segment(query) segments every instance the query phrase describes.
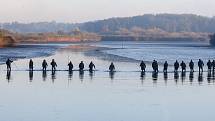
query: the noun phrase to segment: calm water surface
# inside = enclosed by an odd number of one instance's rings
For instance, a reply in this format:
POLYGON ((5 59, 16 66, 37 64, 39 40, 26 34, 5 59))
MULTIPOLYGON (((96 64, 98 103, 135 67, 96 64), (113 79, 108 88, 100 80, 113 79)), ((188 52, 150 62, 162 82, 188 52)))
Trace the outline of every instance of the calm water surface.
MULTIPOLYGON (((58 50, 54 55, 45 58, 49 63, 53 57, 58 64, 58 68, 62 70, 67 69, 67 64, 68 60, 72 60, 76 70, 78 64, 82 59, 87 65, 91 60, 95 62, 97 70, 93 74, 86 71, 83 74, 76 71, 69 73, 65 71, 57 71, 56 73, 35 71, 33 74, 27 71, 23 71, 28 67, 28 59, 19 60, 12 64, 14 71, 8 73, 4 70, 5 65, 0 66, 0 120, 3 121, 214 121, 215 119, 215 99, 214 95, 215 89, 215 74, 206 72, 200 74, 196 72, 192 74, 188 72, 183 74, 181 73, 170 73, 166 74, 160 73, 157 75, 150 72, 150 70, 145 73, 139 72, 138 63, 130 62, 115 62, 117 73, 110 73, 106 71, 111 61, 104 60, 97 57, 87 56, 82 52, 75 52, 69 49, 58 50)), ((41 63, 44 57, 34 59, 36 69, 41 69, 41 63)))

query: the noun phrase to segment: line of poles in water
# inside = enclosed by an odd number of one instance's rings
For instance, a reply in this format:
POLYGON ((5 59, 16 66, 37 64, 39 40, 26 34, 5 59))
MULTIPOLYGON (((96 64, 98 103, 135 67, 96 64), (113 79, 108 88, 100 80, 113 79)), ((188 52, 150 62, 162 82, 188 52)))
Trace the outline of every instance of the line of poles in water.
MULTIPOLYGON (((187 64, 183 61, 180 63, 176 60, 174 64, 174 71, 177 72, 181 66, 181 71, 184 72, 186 72, 187 64)), ((211 61, 212 60, 208 60, 207 65, 209 71, 215 71, 215 60, 211 61)), ((158 62, 155 60, 153 60, 152 65, 152 67, 153 71, 157 73, 159 71, 158 67, 159 68, 158 62)), ((197 71, 202 72, 203 72, 204 63, 200 58, 197 65, 198 65, 199 70, 197 71)), ((56 71, 57 65, 57 64, 53 58, 50 64, 52 72, 53 71, 56 71)), ((48 64, 46 60, 43 60, 42 65, 42 71, 47 71, 48 64)), ((91 61, 88 67, 89 67, 89 71, 94 71, 96 68, 95 64, 91 61)), ((29 64, 29 71, 34 71, 34 64, 32 59, 30 59, 29 64)), ((146 65, 144 61, 143 60, 140 64, 141 71, 144 72, 146 71, 146 65)), ((13 61, 9 59, 6 62, 8 72, 9 71, 11 71, 11 63, 13 63, 13 61)), ((189 68, 191 72, 194 72, 194 67, 195 65, 193 61, 191 60, 189 64, 189 68)), ((168 69, 169 65, 167 61, 165 61, 165 63, 163 65, 163 72, 168 72, 168 69)), ((79 71, 84 71, 85 65, 83 61, 81 61, 79 65, 79 71)), ((115 66, 113 62, 112 61, 109 67, 109 71, 111 72, 115 71, 115 66)), ((74 67, 72 62, 70 61, 68 64, 68 71, 73 71, 73 67, 74 67)), ((15 65, 16 67, 16 64, 15 65)))

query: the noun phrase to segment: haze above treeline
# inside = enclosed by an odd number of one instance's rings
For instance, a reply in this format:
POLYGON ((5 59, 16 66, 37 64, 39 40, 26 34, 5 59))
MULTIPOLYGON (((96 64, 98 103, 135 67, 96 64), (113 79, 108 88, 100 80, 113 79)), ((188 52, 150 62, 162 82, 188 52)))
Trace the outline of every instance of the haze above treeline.
POLYGON ((69 32, 75 29, 78 29, 82 31, 95 33, 102 34, 120 31, 121 30, 130 30, 135 28, 142 29, 157 29, 168 32, 185 32, 210 33, 214 33, 215 31, 215 17, 208 17, 191 14, 159 14, 155 15, 151 14, 145 14, 145 15, 129 17, 125 17, 113 18, 102 20, 88 22, 82 23, 67 23, 47 22, 25 23, 14 22, 10 23, 3 23, 1 24, 3 29, 6 29, 14 32, 25 33, 34 33, 55 32, 60 31, 69 32))

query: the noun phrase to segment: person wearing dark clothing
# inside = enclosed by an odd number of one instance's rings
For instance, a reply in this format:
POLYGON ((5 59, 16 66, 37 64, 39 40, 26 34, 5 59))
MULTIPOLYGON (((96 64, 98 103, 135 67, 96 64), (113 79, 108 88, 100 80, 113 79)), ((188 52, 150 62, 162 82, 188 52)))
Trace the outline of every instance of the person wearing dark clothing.
POLYGON ((165 61, 164 66, 163 72, 165 72, 166 73, 168 69, 168 65, 167 61, 165 61))
POLYGON ((6 70, 11 71, 11 64, 13 61, 9 59, 8 58, 6 62, 7 68, 8 69, 6 70))
POLYGON ((46 71, 48 65, 46 61, 47 60, 43 60, 42 67, 44 72, 45 71, 46 71))
POLYGON ((176 61, 174 64, 174 71, 177 72, 179 68, 179 64, 177 60, 176 61))
POLYGON ((186 72, 186 65, 183 60, 182 63, 180 65, 182 69, 182 73, 185 72, 186 72))
POLYGON ((82 60, 81 63, 79 65, 79 70, 82 71, 84 70, 84 64, 82 60))
POLYGON ((140 64, 141 70, 143 72, 145 72, 146 66, 146 65, 143 60, 140 64))
POLYGON ((93 69, 95 69, 95 66, 93 62, 91 61, 89 65, 89 71, 91 71, 92 73, 93 69))
POLYGON ((214 59, 212 63, 213 73, 215 70, 215 60, 214 59))
POLYGON ((207 62, 208 70, 211 71, 212 66, 212 62, 210 60, 207 62))
POLYGON ((50 63, 52 67, 52 71, 56 71, 57 64, 53 58, 51 63, 50 63))
POLYGON ((192 72, 194 72, 194 62, 191 60, 189 64, 190 70, 192 72))
POLYGON ((68 63, 69 71, 71 72, 73 69, 73 65, 71 61, 68 63))
POLYGON ((109 71, 112 72, 115 70, 115 65, 114 67, 113 61, 109 67, 109 71))
POLYGON ((154 72, 158 72, 158 65, 157 61, 153 60, 152 67, 154 71, 154 72))
POLYGON ((198 62, 199 72, 201 72, 199 71, 203 72, 203 68, 204 64, 202 60, 200 58, 198 62))
POLYGON ((32 71, 33 71, 33 61, 34 60, 30 59, 29 64, 29 70, 32 71))

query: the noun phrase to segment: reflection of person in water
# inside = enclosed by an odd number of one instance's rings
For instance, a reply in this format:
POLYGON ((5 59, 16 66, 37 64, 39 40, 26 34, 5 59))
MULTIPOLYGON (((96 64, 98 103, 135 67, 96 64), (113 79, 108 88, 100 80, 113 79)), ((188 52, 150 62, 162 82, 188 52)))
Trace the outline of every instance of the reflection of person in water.
POLYGON ((152 72, 152 75, 153 83, 157 83, 158 77, 158 73, 156 72, 152 72))
POLYGON ((192 71, 191 70, 189 76, 190 84, 194 83, 193 82, 194 78, 194 72, 192 71))
POLYGON ((179 75, 178 71, 175 71, 174 74, 174 79, 177 85, 179 79, 179 75))
POLYGON ((33 79, 33 71, 29 71, 29 80, 32 81, 33 79))
POLYGON ((198 79, 199 85, 201 85, 203 81, 203 72, 199 72, 198 79))
POLYGON ((8 81, 9 83, 11 79, 11 71, 9 70, 7 70, 7 73, 6 78, 8 81))
POLYGON ((181 74, 181 78, 182 84, 183 84, 186 78, 186 71, 183 71, 181 74))
POLYGON ((42 72, 43 81, 46 81, 47 75, 47 73, 44 69, 42 72))
POLYGON ((79 70, 79 78, 81 81, 82 82, 83 82, 84 76, 84 71, 83 70, 79 70))
POLYGON ((114 71, 110 71, 109 74, 110 79, 113 80, 114 80, 115 72, 114 71))
POLYGON ((211 71, 208 71, 207 80, 210 85, 211 81, 212 76, 211 71))
POLYGON ((56 71, 52 71, 51 76, 51 77, 53 84, 56 78, 56 71))

